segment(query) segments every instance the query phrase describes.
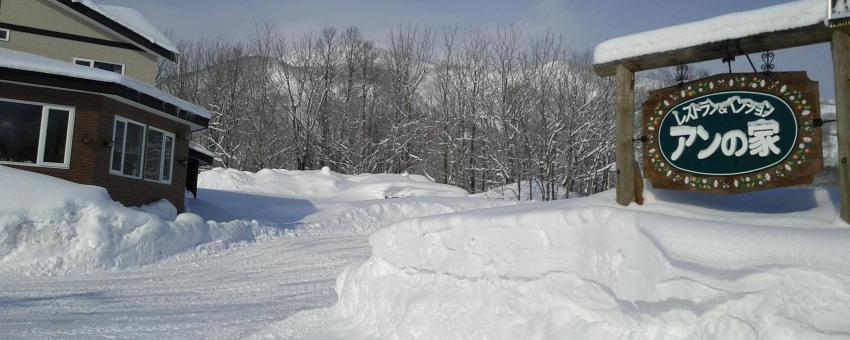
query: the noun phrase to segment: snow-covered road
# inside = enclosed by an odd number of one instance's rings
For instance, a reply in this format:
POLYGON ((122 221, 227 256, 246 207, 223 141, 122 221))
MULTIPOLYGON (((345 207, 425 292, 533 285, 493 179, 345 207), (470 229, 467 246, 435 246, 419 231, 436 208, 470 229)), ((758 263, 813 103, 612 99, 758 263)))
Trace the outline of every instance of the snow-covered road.
MULTIPOLYGON (((374 231, 402 219, 514 204, 496 200, 444 197, 434 198, 430 193, 419 196, 388 199, 375 199, 384 192, 398 192, 397 188, 420 187, 430 190, 441 189, 435 184, 404 184, 385 187, 386 179, 376 180, 354 178, 351 185, 341 176, 314 172, 307 175, 291 173, 273 173, 248 179, 296 180, 311 189, 319 188, 327 191, 306 197, 290 192, 268 192, 275 189, 292 188, 296 185, 259 183, 237 188, 202 189, 198 200, 188 199, 190 210, 209 219, 223 221, 255 219, 261 225, 279 230, 279 235, 265 235, 255 242, 228 243, 211 242, 150 265, 82 273, 64 273, 53 276, 34 276, 11 271, 3 273, 0 282, 0 339, 65 338, 228 339, 245 338, 260 332, 302 310, 332 306, 337 300, 334 289, 336 279, 347 265, 370 256, 369 235, 374 231), (347 189, 346 195, 333 195, 336 187, 347 189), (329 177, 334 180, 326 184, 316 182, 329 177)), ((236 171, 209 172, 206 177, 216 176, 215 184, 243 182, 245 178, 230 182, 224 176, 245 176, 236 171)), ((459 189, 446 186, 451 197, 459 189)), ((389 180, 405 180, 400 175, 389 180)))
POLYGON ((345 265, 370 255, 366 235, 310 235, 299 237, 285 237, 203 254, 203 249, 155 265, 113 272, 51 277, 6 277, 0 281, 0 338, 126 338, 175 339, 180 338, 229 339, 241 338, 271 323, 283 320, 299 310, 330 306, 337 300, 334 291, 335 279, 345 265))

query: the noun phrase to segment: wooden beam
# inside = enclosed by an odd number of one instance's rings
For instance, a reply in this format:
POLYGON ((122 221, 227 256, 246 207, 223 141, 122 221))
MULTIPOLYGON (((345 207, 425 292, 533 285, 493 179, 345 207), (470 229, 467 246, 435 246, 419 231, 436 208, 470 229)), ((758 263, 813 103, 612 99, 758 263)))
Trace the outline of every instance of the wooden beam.
POLYGON ((616 70, 616 153, 617 175, 616 189, 617 193, 617 203, 626 206, 636 201, 636 177, 640 173, 636 174, 634 146, 634 72, 623 65, 619 65, 616 70))
POLYGON ((835 81, 835 96, 838 142, 838 170, 840 198, 840 215, 844 221, 850 223, 850 165, 848 161, 850 157, 850 35, 841 30, 833 30, 832 35, 832 53, 835 81))
POLYGON ((729 56, 734 56, 771 50, 775 50, 829 42, 831 38, 831 30, 825 24, 817 24, 811 26, 790 30, 766 33, 742 38, 704 44, 686 48, 628 58, 594 65, 594 69, 597 75, 605 77, 615 75, 618 65, 624 65, 634 72, 719 59, 729 56))

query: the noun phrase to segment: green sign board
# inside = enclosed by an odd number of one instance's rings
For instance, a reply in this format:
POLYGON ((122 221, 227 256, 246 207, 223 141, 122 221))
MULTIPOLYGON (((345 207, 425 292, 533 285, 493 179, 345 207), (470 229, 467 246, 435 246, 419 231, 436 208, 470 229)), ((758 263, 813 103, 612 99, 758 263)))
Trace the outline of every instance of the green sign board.
POLYGON ((803 72, 792 73, 720 75, 653 92, 644 106, 644 161, 647 175, 654 187, 723 193, 744 192, 775 187, 808 183, 822 167, 819 103, 816 83, 809 80, 803 72))
POLYGON ((668 110, 656 133, 659 144, 659 151, 673 167, 682 171, 703 175, 724 176, 744 174, 775 166, 787 158, 794 148, 797 137, 797 122, 793 111, 790 106, 779 98, 768 94, 740 91, 724 91, 690 99, 668 110))

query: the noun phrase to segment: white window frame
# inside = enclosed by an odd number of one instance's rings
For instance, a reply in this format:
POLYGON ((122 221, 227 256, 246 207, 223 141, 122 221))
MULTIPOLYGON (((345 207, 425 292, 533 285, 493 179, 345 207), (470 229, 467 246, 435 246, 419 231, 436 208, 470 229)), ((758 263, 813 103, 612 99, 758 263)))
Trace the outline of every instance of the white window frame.
POLYGON ((174 171, 173 167, 176 142, 176 134, 157 128, 151 126, 147 126, 145 132, 145 141, 143 149, 142 177, 145 181, 170 185, 172 182, 174 171), (163 134, 163 138, 161 144, 163 155, 160 159, 159 166, 159 180, 155 180, 144 178, 144 168, 146 161, 147 130, 152 130, 163 134), (171 169, 169 180, 165 181, 162 180, 163 175, 162 171, 166 155, 164 155, 166 139, 165 137, 172 137, 172 148, 170 157, 171 169))
POLYGON ((115 114, 112 130, 112 138, 113 142, 110 154, 110 161, 109 170, 110 174, 123 177, 143 180, 149 182, 170 185, 173 183, 174 171, 174 156, 176 152, 176 145, 177 143, 176 134, 133 120, 115 114), (165 136, 172 137, 172 148, 170 158, 171 171, 169 180, 165 181, 162 180, 162 167, 165 161, 162 156, 159 163, 160 175, 160 180, 153 180, 144 178, 144 169, 146 161, 146 154, 147 132, 149 129, 163 134, 162 148, 164 154, 165 146, 165 136), (143 127, 142 150, 140 169, 140 176, 127 175, 123 173, 123 169, 126 152, 126 146, 127 130, 128 124, 133 124, 143 127), (124 141, 122 141, 121 159, 119 160, 121 165, 120 170, 114 170, 114 163, 115 141, 114 142, 116 125, 120 121, 124 123, 124 141))
POLYGON ((87 62, 89 65, 86 67, 95 68, 94 63, 96 62, 112 64, 121 66, 121 72, 120 74, 124 75, 126 71, 126 64, 108 61, 103 60, 99 60, 84 58, 74 57, 72 61, 75 65, 83 66, 87 66, 85 65, 81 65, 77 64, 78 61, 87 62))
POLYGON ((0 28, 0 32, 4 32, 6 33, 6 37, 4 38, 0 38, 0 41, 3 41, 8 42, 10 39, 11 34, 11 30, 10 29, 0 28))
POLYGON ((109 167, 110 174, 129 178, 142 179, 144 175, 143 171, 144 163, 144 147, 146 140, 146 131, 147 125, 121 116, 116 115, 113 123, 112 136, 112 142, 113 142, 110 154, 110 169, 109 167), (123 173, 124 167, 124 162, 126 154, 127 138, 127 130, 128 124, 133 124, 142 127, 142 144, 140 168, 140 175, 136 176, 128 175, 123 173), (120 165, 120 170, 114 170, 113 161, 114 163, 115 141, 115 127, 119 121, 124 123, 124 129, 121 154, 120 165))
POLYGON ((75 107, 36 102, 16 100, 4 98, 0 98, 0 102, 7 102, 33 105, 42 107, 41 116, 41 121, 36 159, 36 163, 13 162, 5 161, 0 161, 0 164, 4 164, 22 166, 50 168, 69 169, 70 165, 73 137, 75 114, 75 107), (65 156, 62 163, 44 162, 44 156, 45 144, 46 140, 48 119, 50 110, 59 110, 68 112, 68 124, 66 134, 65 156))

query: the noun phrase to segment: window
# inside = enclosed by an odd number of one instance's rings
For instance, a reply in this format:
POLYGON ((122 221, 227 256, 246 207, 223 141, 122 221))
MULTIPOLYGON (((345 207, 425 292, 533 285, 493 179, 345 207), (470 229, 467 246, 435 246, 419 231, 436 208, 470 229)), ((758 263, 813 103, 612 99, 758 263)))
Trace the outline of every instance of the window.
POLYGON ((9 41, 10 31, 11 30, 0 28, 0 41, 9 41))
POLYGON ((112 162, 111 167, 112 173, 137 178, 141 178, 144 135, 145 125, 119 117, 116 117, 114 128, 113 141, 112 162))
POLYGON ((146 137, 145 148, 144 179, 158 182, 167 183, 171 183, 171 170, 173 157, 174 135, 148 126, 146 137))
POLYGON ((124 74, 124 65, 120 64, 107 62, 88 59, 78 58, 74 58, 74 63, 78 65, 104 70, 120 74, 124 74))
POLYGON ((49 167, 69 168, 74 114, 74 108, 35 103, 0 99, 0 163, 49 167))
POLYGON ((175 135, 171 133, 120 117, 116 117, 114 126, 111 168, 111 173, 119 175, 167 184, 171 184, 175 135))

